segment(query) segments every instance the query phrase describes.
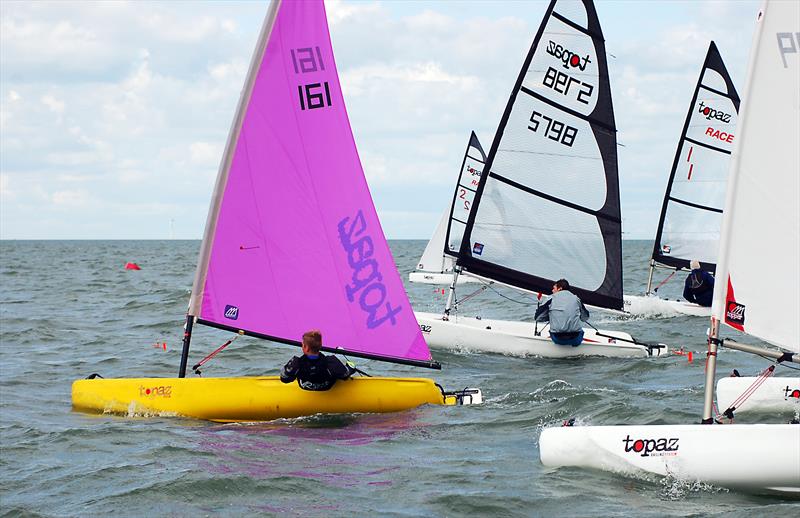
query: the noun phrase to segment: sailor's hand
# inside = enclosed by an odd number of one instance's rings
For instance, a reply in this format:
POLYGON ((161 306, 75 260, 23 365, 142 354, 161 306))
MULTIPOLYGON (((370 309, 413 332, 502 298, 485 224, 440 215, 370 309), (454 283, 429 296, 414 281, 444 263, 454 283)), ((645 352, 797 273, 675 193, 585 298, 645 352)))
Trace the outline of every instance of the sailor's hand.
POLYGON ((357 372, 357 369, 355 365, 352 361, 348 360, 347 362, 346 360, 346 366, 348 371, 348 375, 351 375, 357 372))

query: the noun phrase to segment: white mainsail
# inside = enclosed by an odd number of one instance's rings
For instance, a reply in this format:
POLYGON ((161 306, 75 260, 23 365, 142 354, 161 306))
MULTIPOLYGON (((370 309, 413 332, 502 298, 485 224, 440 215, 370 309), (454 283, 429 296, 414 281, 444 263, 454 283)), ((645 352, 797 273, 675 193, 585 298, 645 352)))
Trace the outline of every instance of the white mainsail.
POLYGON ((733 157, 723 220, 712 315, 716 320, 787 350, 800 353, 800 207, 800 68, 800 1, 771 2, 762 11, 757 36, 752 50, 744 103, 739 121, 739 133, 733 157))
MULTIPOLYGON (((485 160, 485 154, 476 134, 472 132, 462 163, 452 200, 442 215, 434 233, 425 249, 416 269, 409 277, 411 282, 435 283, 450 283, 467 220, 472 207, 473 198, 481 176, 485 160)), ((460 283, 479 281, 472 277, 461 277, 460 283)))
POLYGON ((689 268, 690 260, 697 259, 705 270, 714 272, 719 244, 719 235, 732 149, 736 141, 737 113, 741 102, 714 41, 709 46, 700 76, 692 98, 671 170, 662 208, 652 256, 654 261, 675 268, 689 268))

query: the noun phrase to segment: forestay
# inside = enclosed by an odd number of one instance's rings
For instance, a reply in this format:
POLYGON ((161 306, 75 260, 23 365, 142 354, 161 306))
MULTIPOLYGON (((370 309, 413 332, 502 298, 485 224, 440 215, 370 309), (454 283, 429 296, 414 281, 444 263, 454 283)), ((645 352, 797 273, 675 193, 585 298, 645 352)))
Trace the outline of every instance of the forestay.
POLYGON ((515 85, 494 139, 478 188, 462 242, 458 261, 468 272, 531 291, 549 291, 555 279, 567 277, 576 293, 588 304, 622 310, 621 232, 615 128, 603 36, 593 3, 589 0, 573 3, 553 0, 537 33, 515 85))
POLYGON ((671 170, 663 203, 652 257, 656 262, 676 268, 688 268, 692 259, 699 260, 703 270, 715 271, 719 240, 719 235, 732 148, 735 142, 737 117, 740 100, 715 44, 711 42, 692 98, 671 170))
POLYGON ((753 47, 735 149, 733 153, 726 206, 732 208, 724 213, 712 315, 719 321, 785 349, 800 353, 800 268, 800 205, 796 202, 800 188, 800 17, 800 2, 771 2, 762 10, 753 47))
POLYGON ((200 323, 296 345, 308 328, 320 328, 327 348, 341 348, 341 352, 435 367, 417 324, 373 206, 349 124, 336 67, 322 1, 272 3, 251 66, 217 180, 200 255, 189 311, 200 323))

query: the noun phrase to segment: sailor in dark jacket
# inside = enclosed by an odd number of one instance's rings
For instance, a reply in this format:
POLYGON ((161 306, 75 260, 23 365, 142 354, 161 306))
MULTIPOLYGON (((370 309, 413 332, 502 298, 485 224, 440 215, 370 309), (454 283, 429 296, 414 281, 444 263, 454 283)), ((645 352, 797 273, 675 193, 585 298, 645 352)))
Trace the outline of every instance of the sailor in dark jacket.
POLYGON ((582 343, 584 333, 582 327, 581 321, 588 321, 590 314, 578 297, 569 291, 570 285, 566 279, 560 279, 553 285, 551 299, 537 309, 534 319, 538 322, 550 322, 550 338, 555 344, 577 346, 582 343))
POLYGON ((322 341, 321 333, 317 330, 310 330, 303 335, 302 349, 304 354, 299 357, 295 356, 281 369, 280 378, 283 383, 290 383, 296 379, 300 387, 305 390, 320 391, 329 390, 337 380, 349 378, 355 371, 352 367, 346 366, 335 356, 326 356, 321 353, 322 341))
POLYGON ((714 277, 709 273, 701 269, 699 261, 694 259, 690 262, 691 272, 686 279, 683 295, 686 300, 705 307, 710 307, 712 303, 714 284, 714 277))

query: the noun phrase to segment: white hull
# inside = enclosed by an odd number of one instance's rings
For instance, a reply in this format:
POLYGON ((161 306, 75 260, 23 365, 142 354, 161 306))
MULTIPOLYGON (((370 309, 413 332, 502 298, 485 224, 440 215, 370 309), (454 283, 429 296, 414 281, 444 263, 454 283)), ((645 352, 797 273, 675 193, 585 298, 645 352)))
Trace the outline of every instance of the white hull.
MULTIPOLYGON (((546 326, 539 324, 540 336, 535 336, 535 325, 531 322, 508 321, 455 316, 444 322, 441 314, 414 312, 428 346, 436 348, 459 349, 525 356, 530 355, 552 358, 564 358, 584 356, 621 357, 645 357, 650 356, 646 347, 597 335, 593 329, 584 329, 584 342, 578 347, 556 345, 550 339, 546 326)), ((632 340, 632 336, 624 332, 600 330, 603 333, 626 340, 632 340)), ((665 345, 662 349, 655 349, 652 356, 666 356, 668 351, 665 345)))
POLYGON ((688 481, 699 481, 723 487, 749 490, 800 494, 800 425, 783 424, 709 425, 688 425, 608 426, 576 426, 544 429, 540 437, 540 457, 543 464, 550 467, 562 467, 569 466, 595 469, 635 476, 648 475, 669 476, 688 481))
MULTIPOLYGON (((409 273, 409 282, 416 283, 442 285, 452 285, 453 273, 441 273, 418 271, 409 273)), ((459 275, 456 285, 471 284, 485 282, 478 278, 466 275, 459 275)))
MULTIPOLYGON (((800 413, 800 397, 791 395, 800 391, 800 377, 769 377, 747 399, 736 408, 734 415, 746 412, 751 413, 800 413)), ((718 380, 716 390, 718 410, 723 412, 756 381, 756 377, 727 377, 718 380)))
POLYGON ((712 308, 703 306, 683 300, 675 300, 665 299, 655 296, 647 296, 625 295, 623 297, 625 311, 635 315, 684 315, 706 317, 710 317, 712 308))

